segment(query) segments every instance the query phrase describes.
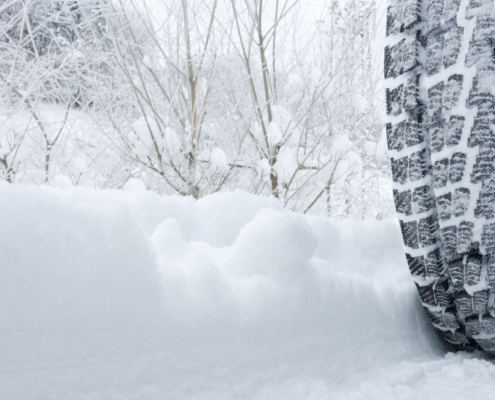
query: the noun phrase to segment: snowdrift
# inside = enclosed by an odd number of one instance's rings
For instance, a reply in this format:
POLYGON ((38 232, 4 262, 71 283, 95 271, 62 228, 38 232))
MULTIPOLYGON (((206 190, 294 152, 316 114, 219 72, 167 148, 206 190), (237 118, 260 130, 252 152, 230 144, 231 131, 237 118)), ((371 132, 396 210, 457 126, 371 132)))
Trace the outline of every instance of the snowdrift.
POLYGON ((72 398, 124 399, 326 398, 373 377, 403 361, 437 359, 446 350, 431 329, 420 304, 403 255, 399 228, 394 221, 339 221, 293 213, 281 208, 276 200, 238 192, 217 194, 195 201, 186 198, 157 196, 130 182, 126 191, 95 191, 79 188, 57 189, 0 184, 0 397, 9 399, 72 398))

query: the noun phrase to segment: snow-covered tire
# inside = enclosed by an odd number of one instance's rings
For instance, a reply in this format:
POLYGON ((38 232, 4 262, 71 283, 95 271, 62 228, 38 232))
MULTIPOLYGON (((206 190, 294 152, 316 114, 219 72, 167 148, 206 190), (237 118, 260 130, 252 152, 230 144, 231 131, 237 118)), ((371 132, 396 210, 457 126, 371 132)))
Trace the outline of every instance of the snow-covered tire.
POLYGON ((427 315, 446 340, 458 348, 477 347, 489 352, 495 352, 495 75, 495 12, 493 1, 481 0, 389 0, 385 55, 385 81, 387 105, 387 134, 394 186, 394 198, 402 232, 407 261, 427 315))

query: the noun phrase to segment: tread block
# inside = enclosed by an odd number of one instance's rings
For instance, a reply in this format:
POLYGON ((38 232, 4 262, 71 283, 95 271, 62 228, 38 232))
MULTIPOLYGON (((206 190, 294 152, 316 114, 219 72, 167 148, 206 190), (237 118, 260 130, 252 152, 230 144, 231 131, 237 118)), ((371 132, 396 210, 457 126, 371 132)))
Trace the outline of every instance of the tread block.
POLYGON ((459 324, 455 315, 453 311, 447 310, 443 311, 430 311, 425 306, 426 315, 430 318, 431 322, 443 328, 451 329, 455 331, 459 328, 459 324))
POLYGON ((479 283, 482 266, 482 256, 478 253, 473 253, 468 255, 465 264, 465 283, 470 286, 477 285, 475 284, 479 283))
POLYGON ((450 329, 456 330, 459 328, 459 324, 455 313, 455 308, 449 308, 444 311, 444 316, 445 326, 450 329))
POLYGON ((456 298, 454 302, 456 305, 459 311, 465 316, 470 316, 474 314, 472 298, 467 292, 463 291, 462 291, 456 295, 456 298))
POLYGON ((426 307, 424 307, 426 313, 431 322, 442 327, 445 327, 445 323, 443 317, 443 313, 439 311, 431 311, 426 307))
POLYGON ((418 225, 416 221, 406 222, 400 221, 400 225, 403 238, 405 246, 414 249, 419 249, 418 240, 418 225))
POLYGON ((421 2, 420 0, 405 0, 404 16, 403 23, 403 29, 410 29, 422 21, 422 17, 421 2))
POLYGON ((473 236, 474 223, 467 221, 462 221, 459 225, 458 229, 457 246, 457 253, 462 254, 467 253, 470 249, 473 236))
POLYGON ((480 85, 478 76, 473 78, 472 86, 470 90, 468 98, 466 102, 466 107, 471 108, 476 107, 483 112, 481 114, 486 114, 493 107, 494 97, 489 92, 481 90, 483 89, 480 85))
POLYGON ((442 56, 444 44, 444 33, 439 34, 434 36, 429 36, 427 39, 427 55, 426 68, 428 76, 432 76, 440 71, 442 64, 442 56))
MULTIPOLYGON (((478 112, 477 116, 480 118, 492 123, 495 121, 495 117, 493 114, 495 107, 494 98, 492 94, 485 93, 481 93, 479 97, 483 96, 483 101, 480 101, 478 105, 478 112)), ((493 144, 495 140, 491 139, 488 143, 493 144)))
POLYGON ((421 125, 422 119, 422 115, 420 112, 409 117, 405 124, 405 135, 406 145, 409 147, 416 145, 424 141, 423 129, 421 125))
POLYGON ((443 108, 446 110, 450 110, 457 105, 462 88, 463 80, 463 76, 456 74, 449 77, 444 91, 443 108))
POLYGON ((419 59, 420 57, 420 48, 421 46, 419 41, 414 37, 409 36, 405 40, 403 46, 403 72, 407 72, 412 70, 420 65, 419 59))
POLYGON ((488 314, 486 314, 482 316, 481 323, 481 329, 483 333, 490 334, 495 334, 495 318, 488 314))
POLYGON ((437 249, 427 254, 425 261, 426 271, 425 277, 430 279, 435 278, 439 278, 442 276, 443 268, 443 264, 439 249, 437 249))
POLYGON ((388 76, 391 75, 391 62, 392 62, 391 58, 392 56, 391 51, 391 47, 390 46, 386 46, 384 50, 384 78, 386 79, 392 76, 388 76))
POLYGON ((468 10, 474 9, 479 7, 483 4, 483 0, 470 0, 467 7, 468 10))
POLYGON ((443 239, 444 249, 445 253, 446 261, 449 262, 457 258, 458 258, 457 249, 457 226, 449 226, 441 229, 441 235, 443 239))
POLYGON ((401 192, 395 189, 393 191, 394 201, 396 208, 397 213, 402 214, 408 215, 412 215, 412 197, 411 190, 401 192))
POLYGON ((485 251, 485 253, 492 254, 495 252, 495 223, 490 223, 492 224, 485 224, 483 227, 483 231, 481 235, 481 239, 482 245, 485 251))
POLYGON ((437 282, 433 284, 433 290, 435 297, 436 305, 442 307, 449 307, 451 304, 451 300, 449 291, 449 284, 447 280, 445 280, 441 282, 437 282))
POLYGON ((487 279, 489 284, 493 289, 495 286, 495 258, 493 255, 489 255, 487 256, 486 256, 487 274, 487 279))
POLYGON ((385 79, 395 78, 403 73, 403 62, 402 57, 405 40, 405 38, 392 47, 388 46, 385 49, 385 62, 384 69, 385 79))
POLYGON ((430 0, 428 4, 428 31, 432 31, 436 29, 440 28, 442 18, 443 14, 444 2, 443 0, 430 0))
POLYGON ((420 22, 422 21, 421 1, 417 0, 405 0, 392 5, 388 7, 387 12, 386 35, 388 36, 397 34, 406 30, 410 29, 420 22))
POLYGON ((466 164, 466 154, 458 152, 453 154, 453 155, 450 161, 449 175, 449 179, 451 183, 456 183, 462 180, 466 164))
POLYGON ((443 96, 445 85, 443 81, 428 89, 428 115, 434 119, 439 119, 442 109, 443 100, 443 96))
POLYGON ((457 146, 461 138, 465 120, 465 117, 461 116, 456 116, 452 115, 446 124, 445 133, 445 143, 447 147, 457 146))
POLYGON ((386 98, 387 114, 397 116, 402 113, 403 91, 403 84, 394 89, 386 89, 386 98))
POLYGON ((433 167, 432 172, 434 180, 434 188, 441 188, 446 186, 448 181, 449 169, 449 162, 448 157, 440 160, 436 161, 433 167))
POLYGON ((397 159, 392 158, 391 161, 392 175, 393 181, 398 183, 403 184, 407 183, 408 179, 408 157, 407 156, 397 159))
POLYGON ((482 182, 492 177, 495 171, 495 165, 494 167, 495 158, 495 154, 494 150, 490 148, 482 147, 479 151, 470 178, 471 183, 475 183, 482 182))
POLYGON ((437 209, 438 215, 440 220, 443 221, 447 220, 451 218, 452 200, 452 196, 450 192, 443 195, 437 197, 437 209))
MULTIPOLYGON (((495 117, 494 113, 495 109, 495 99, 492 94, 482 93, 486 99, 478 104, 477 118, 484 121, 489 124, 493 124, 495 121, 495 117)), ((490 76, 485 78, 484 86, 484 90, 490 91, 493 84, 493 74, 495 71, 495 65, 490 72, 490 76), (488 78, 488 81, 485 79, 488 78)), ((482 138, 486 141, 481 144, 493 148, 495 144, 495 140, 493 137, 493 127, 490 126, 492 134, 482 138)), ((490 62, 495 62, 495 47, 494 50, 493 56, 490 62)), ((483 72, 488 76, 488 71, 483 72)), ((494 48, 495 46, 495 38, 494 40, 494 48)))
POLYGON ((474 28, 473 36, 469 44, 468 53, 467 53, 465 62, 467 67, 470 67, 474 65, 478 65, 478 73, 484 69, 489 67, 492 55, 492 47, 490 39, 493 38, 495 31, 495 19, 489 15, 491 13, 483 13, 477 16, 475 30, 474 28))
POLYGON ((430 148, 432 153, 438 152, 443 150, 445 142, 444 120, 440 119, 436 119, 438 120, 434 120, 429 124, 428 129, 430 137, 430 148))
POLYGON ((422 179, 427 175, 428 169, 426 149, 413 153, 410 157, 409 160, 409 177, 410 181, 416 181, 422 179))
MULTIPOLYGON (((471 129, 470 135, 468 139, 468 147, 482 146, 482 148, 490 144, 493 146, 494 140, 490 125, 492 125, 494 121, 493 115, 481 114, 478 109, 478 113, 474 120, 473 126, 471 129)), ((492 110, 495 112, 495 105, 492 110)), ((483 104, 488 107, 487 103, 483 104)))
MULTIPOLYGON (((421 299, 424 304, 431 306, 445 307, 449 307, 450 303, 450 296, 448 292, 448 281, 446 280, 441 282, 435 282, 431 284, 426 286, 422 286, 416 285, 421 299)), ((442 326, 446 326, 444 322, 442 322, 442 326)))
POLYGON ((411 255, 406 253, 406 258, 409 268, 410 272, 412 276, 417 277, 425 278, 426 274, 425 261, 423 256, 416 257, 412 257, 411 255))
POLYGON ((444 34, 443 59, 443 64, 446 69, 456 63, 460 52, 460 48, 462 43, 462 39, 464 34, 464 28, 456 26, 450 29, 444 34))
POLYGON ((475 217, 480 218, 484 217, 488 219, 491 219, 495 217, 495 180, 490 179, 487 181, 483 182, 479 197, 476 203, 477 205, 474 211, 475 217))
POLYGON ((393 125, 389 123, 386 125, 388 150, 394 150, 401 151, 405 146, 405 132, 406 122, 402 120, 400 123, 393 125))
POLYGON ((417 287, 418 292, 422 302, 427 305, 434 306, 438 305, 436 303, 435 295, 433 289, 433 284, 431 284, 427 286, 420 286, 416 285, 417 287))
POLYGON ((473 296, 473 308, 475 312, 476 313, 481 314, 479 313, 484 313, 488 310, 487 309, 489 294, 488 290, 484 290, 476 292, 475 292, 473 296))
POLYGON ((406 111, 411 112, 415 109, 421 105, 419 87, 419 83, 420 75, 415 75, 408 79, 404 87, 403 96, 403 106, 406 111))
POLYGON ((465 321, 466 328, 471 336, 478 335, 481 333, 481 326, 479 321, 479 317, 477 315, 473 315, 468 317, 467 317, 465 321))
POLYGON ((463 216, 468 209, 470 201, 470 190, 466 188, 458 188, 454 190, 453 201, 453 213, 455 217, 463 216))
POLYGON ((444 339, 448 342, 455 345, 462 345, 466 343, 467 343, 468 339, 467 338, 462 332, 458 331, 453 332, 451 331, 442 331, 441 333, 444 339))
POLYGON ((418 187, 414 189, 412 199, 412 211, 416 214, 418 214, 429 211, 434 207, 434 200, 432 194, 428 185, 423 185, 425 186, 418 187))
POLYGON ((461 1, 459 0, 450 0, 445 2, 443 12, 443 17, 444 21, 448 21, 456 18, 459 7, 461 1))
POLYGON ((397 3, 392 5, 387 8, 386 34, 386 36, 395 35, 401 32, 402 22, 403 10, 402 3, 397 3))
POLYGON ((436 233, 438 229, 438 223, 435 215, 430 215, 429 217, 423 218, 419 220, 418 229, 418 235, 419 241, 422 247, 427 247, 435 244, 437 240, 436 233))
MULTIPOLYGON (((448 263, 449 268, 450 276, 453 287, 456 292, 460 292, 464 290, 464 268, 463 264, 462 259, 458 259, 454 261, 448 263)), ((469 312, 464 314, 469 315, 469 312)), ((472 308, 472 305, 469 306, 472 308)))

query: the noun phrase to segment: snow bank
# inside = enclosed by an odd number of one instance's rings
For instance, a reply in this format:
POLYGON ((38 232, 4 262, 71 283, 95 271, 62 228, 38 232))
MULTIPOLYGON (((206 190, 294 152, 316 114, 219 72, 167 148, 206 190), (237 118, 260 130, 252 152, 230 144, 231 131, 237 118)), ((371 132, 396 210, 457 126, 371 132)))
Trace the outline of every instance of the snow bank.
POLYGON ((107 349, 120 340, 127 345, 145 331, 154 331, 161 323, 163 315, 161 290, 153 256, 148 242, 124 205, 104 206, 78 199, 76 191, 70 198, 30 187, 15 187, 2 183, 0 187, 0 358, 7 360, 14 358, 42 358, 63 356, 67 354, 94 355, 95 351, 107 349))
POLYGON ((210 398, 215 399, 232 398, 323 398, 376 375, 382 369, 402 361, 435 358, 444 350, 425 318, 407 270, 398 229, 394 221, 336 221, 284 211, 276 200, 237 192, 212 195, 196 202, 186 198, 158 196, 145 190, 115 191, 93 191, 79 188, 59 189, 0 185, 0 397, 12 399, 47 398, 140 398, 210 398), (74 364, 59 364, 56 359, 84 359, 74 364), (41 362, 45 367, 41 369, 31 366, 41 362))

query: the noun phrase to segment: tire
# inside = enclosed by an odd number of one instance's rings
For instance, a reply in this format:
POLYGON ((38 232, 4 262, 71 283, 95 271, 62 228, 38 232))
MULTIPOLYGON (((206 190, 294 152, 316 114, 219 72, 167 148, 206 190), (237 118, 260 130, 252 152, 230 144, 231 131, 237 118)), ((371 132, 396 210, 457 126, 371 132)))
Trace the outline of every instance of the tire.
POLYGON ((495 21, 491 3, 485 0, 431 0, 427 3, 416 0, 401 0, 388 6, 384 73, 387 105, 387 122, 386 127, 393 181, 393 195, 400 223, 408 265, 428 317, 444 338, 458 349, 479 348, 490 353, 495 353, 495 51, 495 21))

